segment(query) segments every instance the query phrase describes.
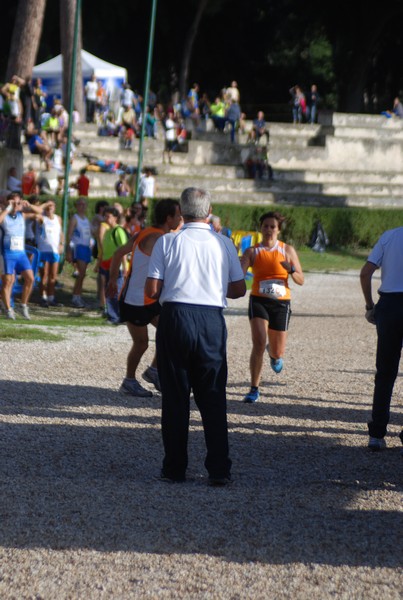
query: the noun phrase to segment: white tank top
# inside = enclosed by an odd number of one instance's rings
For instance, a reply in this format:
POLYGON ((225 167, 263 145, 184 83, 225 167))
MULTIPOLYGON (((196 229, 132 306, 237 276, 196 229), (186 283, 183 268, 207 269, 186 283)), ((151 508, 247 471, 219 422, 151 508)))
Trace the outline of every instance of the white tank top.
POLYGON ((45 216, 44 215, 38 244, 38 248, 40 252, 49 252, 58 253, 59 249, 61 234, 61 227, 59 219, 55 215, 53 219, 45 216))
POLYGON ((81 217, 77 214, 74 215, 76 222, 76 226, 73 232, 71 240, 75 246, 80 245, 87 246, 91 246, 91 230, 90 223, 87 217, 81 217))

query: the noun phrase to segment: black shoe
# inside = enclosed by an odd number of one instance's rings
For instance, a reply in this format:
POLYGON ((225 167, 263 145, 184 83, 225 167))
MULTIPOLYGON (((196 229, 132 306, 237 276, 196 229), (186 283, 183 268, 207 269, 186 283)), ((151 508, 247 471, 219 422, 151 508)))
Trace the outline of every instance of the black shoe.
POLYGON ((171 483, 182 483, 186 481, 186 480, 185 476, 181 477, 170 477, 165 474, 163 470, 162 469, 160 475, 159 480, 161 481, 171 483))
POLYGON ((51 300, 50 302, 49 300, 48 306, 51 307, 63 307, 63 304, 58 302, 55 300, 51 300))
POLYGON ((214 477, 210 476, 208 479, 208 485, 210 486, 217 487, 221 487, 226 486, 232 484, 232 481, 231 476, 221 477, 214 477))

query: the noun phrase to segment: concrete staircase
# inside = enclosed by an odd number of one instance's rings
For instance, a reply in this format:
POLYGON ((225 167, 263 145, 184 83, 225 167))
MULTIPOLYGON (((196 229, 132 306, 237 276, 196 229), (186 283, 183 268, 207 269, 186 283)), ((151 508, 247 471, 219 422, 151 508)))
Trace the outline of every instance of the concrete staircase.
MULTIPOLYGON (((253 148, 247 141, 246 133, 238 136, 237 143, 231 144, 228 135, 211 131, 211 122, 203 130, 192 132, 188 153, 173 153, 173 164, 162 164, 163 145, 162 132, 159 140, 145 139, 143 165, 154 166, 157 170, 158 197, 178 196, 186 186, 206 187, 212 194, 213 201, 223 203, 323 205, 332 206, 403 207, 403 123, 399 118, 387 119, 382 116, 322 113, 319 125, 270 124, 269 161, 274 171, 274 180, 270 181, 266 176, 262 179, 246 179, 243 165, 253 148)), ((95 125, 81 124, 75 128, 74 135, 81 140, 71 174, 71 181, 76 179, 79 169, 87 165, 87 161, 81 154, 90 154, 100 159, 118 160, 133 167, 137 166, 138 140, 131 150, 119 150, 118 139, 97 136, 95 125)), ((118 178, 116 174, 92 173, 87 174, 91 181, 90 196, 115 196, 114 185, 118 178)), ((24 164, 33 159, 24 146, 24 164)))

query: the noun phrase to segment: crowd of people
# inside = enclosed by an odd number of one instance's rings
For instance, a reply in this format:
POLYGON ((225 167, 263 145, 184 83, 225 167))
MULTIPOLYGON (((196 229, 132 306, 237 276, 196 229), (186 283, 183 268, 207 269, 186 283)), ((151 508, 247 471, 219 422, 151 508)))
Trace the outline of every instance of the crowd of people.
MULTIPOLYGON (((245 295, 245 274, 251 270, 253 277, 248 313, 252 343, 250 359, 250 388, 242 400, 247 404, 258 402, 265 351, 274 374, 282 372, 291 312, 290 278, 296 285, 304 284, 304 276, 296 250, 279 239, 284 216, 276 212, 265 212, 260 219, 262 241, 246 250, 239 260, 237 249, 222 228, 218 217, 211 214, 209 193, 191 187, 183 192, 180 202, 170 198, 157 202, 152 226, 146 224, 148 199, 156 195, 155 172, 146 168, 139 183, 141 200, 125 210, 118 202, 112 205, 105 201, 97 202, 94 219, 89 220, 87 199, 90 184, 84 168, 73 185, 80 193, 67 228, 67 239, 63 240, 63 224, 53 199, 40 202, 41 185, 31 164, 20 181, 13 166, 8 173, 9 195, 0 201, 1 299, 7 320, 16 320, 17 312, 13 304, 13 287, 18 277, 22 283, 20 315, 30 320, 29 301, 36 278, 27 246, 38 253, 40 305, 45 308, 60 306, 56 295, 58 274, 65 246, 66 260, 73 265, 75 278, 71 303, 76 310, 87 307, 83 295, 88 266, 93 261, 97 279, 97 304, 110 325, 126 324, 133 343, 128 353, 126 373, 119 390, 124 394, 149 398, 153 394, 140 383, 137 372, 140 361, 148 347, 148 324, 157 327, 156 354, 141 377, 162 393, 162 433, 165 453, 160 478, 176 483, 186 479, 190 389, 202 416, 207 450, 205 463, 211 485, 226 485, 231 479, 226 412, 226 330, 222 312, 227 299, 245 295)), ((375 247, 361 273, 367 320, 377 325, 378 342, 375 386, 369 444, 372 450, 384 449, 393 387, 398 371, 403 337, 402 312, 403 280, 393 261, 402 254, 401 228, 386 233, 375 247), (371 278, 376 268, 382 268, 381 300, 375 307, 371 292, 371 278)), ((157 138, 160 127, 165 140, 164 159, 172 160, 172 152, 187 139, 186 123, 190 120, 196 129, 209 117, 219 133, 228 130, 233 143, 238 130, 246 132, 255 152, 247 166, 251 177, 261 177, 264 168, 272 178, 264 151, 270 135, 263 111, 259 111, 248 133, 235 80, 211 102, 195 82, 185 99, 162 107, 153 93, 146 111, 146 135, 157 138)), ((40 80, 33 83, 15 77, 1 89, 3 120, 7 103, 10 117, 23 126, 31 154, 39 154, 47 170, 53 168, 60 173, 66 158, 66 128, 70 117, 57 99, 49 113, 40 80)), ((94 76, 86 87, 86 121, 97 124, 100 135, 117 135, 123 148, 130 148, 134 137, 139 135, 142 116, 142 98, 126 83, 119 98, 109 98, 100 82, 94 76)), ((293 123, 315 123, 320 99, 315 84, 306 96, 297 84, 290 89, 293 123)), ((136 174, 120 174, 115 189, 118 197, 133 195, 136 174)), ((401 103, 396 98, 392 113, 400 117, 401 103)))
MULTIPOLYGON (((190 134, 189 130, 200 128, 207 119, 211 119, 215 129, 220 132, 229 129, 231 141, 235 142, 235 134, 238 129, 245 131, 245 115, 241 110, 239 89, 235 80, 227 88, 223 88, 212 103, 206 93, 200 94, 200 88, 198 83, 193 84, 185 98, 180 99, 177 91, 173 96, 171 102, 165 105, 158 102, 156 94, 150 90, 145 113, 145 135, 151 138, 163 138, 166 142, 165 150, 170 161, 172 151, 180 151, 190 134)), ((92 93, 92 99, 88 100, 87 92, 87 122, 98 122, 98 134, 102 136, 114 136, 119 138, 120 148, 131 149, 134 137, 139 137, 143 116, 143 97, 137 92, 132 90, 130 84, 124 83, 117 102, 112 100, 103 86, 101 81, 97 81, 98 91, 101 99, 96 104, 94 99, 95 87, 92 93)))
MULTIPOLYGON (((14 191, 1 200, 0 225, 0 249, 2 284, 2 300, 6 318, 14 321, 17 316, 12 303, 12 290, 17 278, 23 279, 22 298, 19 306, 23 318, 30 320, 28 303, 34 284, 34 273, 31 262, 30 255, 37 253, 39 269, 39 283, 40 305, 47 308, 60 305, 55 296, 57 278, 64 249, 63 226, 61 216, 56 214, 56 202, 52 199, 41 202, 40 196, 33 194, 26 201, 20 191, 14 191)), ((82 297, 83 286, 89 264, 93 261, 98 280, 98 304, 108 322, 117 324, 119 320, 113 301, 109 301, 105 294, 110 261, 115 250, 145 227, 147 207, 140 203, 133 203, 126 211, 119 202, 110 207, 107 201, 100 201, 96 204, 94 218, 90 221, 87 215, 88 206, 86 197, 79 197, 75 202, 75 212, 68 221, 65 259, 74 266, 74 275, 75 279, 71 303, 74 308, 85 308, 86 304, 82 297)))
MULTIPOLYGON (((19 148, 22 133, 32 155, 38 155, 43 163, 45 170, 55 169, 59 175, 63 175, 63 167, 66 160, 67 142, 67 130, 70 116, 62 104, 60 99, 55 98, 51 107, 47 103, 47 95, 40 78, 33 80, 29 78, 23 79, 15 74, 10 80, 0 88, 0 141, 5 139, 5 134, 11 123, 14 127, 18 138, 17 142, 19 148)), ((70 150, 70 160, 72 160, 79 140, 73 140, 70 150)), ((78 122, 79 118, 78 112, 74 110, 72 116, 74 122, 78 122)))
MULTIPOLYGON (((156 202, 153 225, 145 226, 142 205, 133 206, 124 213, 119 206, 109 206, 106 201, 98 201, 92 222, 88 219, 86 198, 79 198, 75 204, 76 213, 70 219, 67 237, 67 260, 76 266, 77 274, 73 292, 72 305, 77 308, 85 308, 81 294, 88 264, 96 256, 98 277, 98 299, 106 302, 105 311, 110 324, 126 323, 132 343, 128 353, 126 373, 120 387, 121 392, 130 396, 149 398, 153 393, 141 384, 137 373, 140 362, 148 347, 148 324, 156 327, 156 353, 141 377, 162 394, 162 433, 164 452, 161 474, 162 481, 185 482, 188 458, 187 449, 191 389, 201 415, 207 449, 205 464, 211 485, 226 485, 231 482, 231 461, 229 453, 226 407, 227 364, 226 351, 226 328, 223 313, 228 298, 238 299, 246 294, 245 275, 251 269, 253 277, 248 313, 252 342, 250 361, 251 386, 243 401, 249 405, 260 400, 259 388, 265 353, 275 375, 283 370, 287 336, 291 313, 290 277, 296 285, 304 285, 304 276, 296 250, 279 239, 284 219, 279 212, 265 212, 260 218, 261 241, 247 248, 240 257, 232 240, 226 236, 212 210, 209 192, 200 189, 188 188, 183 191, 180 201, 168 198, 156 202)), ((402 253, 402 227, 385 233, 374 248, 361 272, 361 282, 366 305, 366 319, 378 327, 377 367, 372 415, 369 425, 369 449, 376 451, 384 449, 393 386, 397 376, 403 337, 402 297, 403 287, 399 257, 402 253), (381 268, 380 300, 376 306, 372 300, 371 279, 376 268, 381 268)), ((61 218, 56 213, 53 199, 39 205, 32 197, 28 203, 19 192, 12 192, 1 207, 0 218, 2 281, 2 299, 7 318, 14 320, 17 316, 11 304, 11 290, 17 276, 22 276, 23 286, 20 308, 24 319, 30 319, 28 302, 34 281, 32 266, 25 250, 25 240, 37 245, 41 262, 41 302, 43 306, 58 306, 55 296, 56 277, 63 243, 61 218)))

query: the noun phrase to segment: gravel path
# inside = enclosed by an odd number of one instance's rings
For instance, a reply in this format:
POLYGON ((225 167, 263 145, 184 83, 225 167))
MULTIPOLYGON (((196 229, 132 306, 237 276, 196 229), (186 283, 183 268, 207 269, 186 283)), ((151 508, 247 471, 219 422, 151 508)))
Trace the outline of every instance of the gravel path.
MULTIPOLYGON (((376 334, 374 328, 365 322, 357 272, 327 275, 310 273, 303 288, 294 289, 293 312, 284 370, 280 375, 273 374, 266 363, 260 403, 252 406, 240 402, 249 385, 248 359, 251 345, 246 311, 247 299, 232 301, 226 315, 229 333, 228 406, 234 485, 223 489, 208 488, 203 465, 204 443, 199 415, 194 409, 191 418, 189 481, 183 485, 163 484, 156 479, 161 464, 160 397, 144 400, 120 396, 117 390, 123 376, 129 338, 125 328, 73 329, 61 343, 8 341, 0 343, 1 416, 0 593, 1 599, 194 598, 206 599, 283 598, 400 599, 403 587, 402 556, 402 458, 398 436, 402 422, 402 376, 396 381, 387 451, 375 455, 366 450, 366 428, 372 392, 376 334)), ((155 346, 152 341, 143 366, 147 364, 155 346)))

